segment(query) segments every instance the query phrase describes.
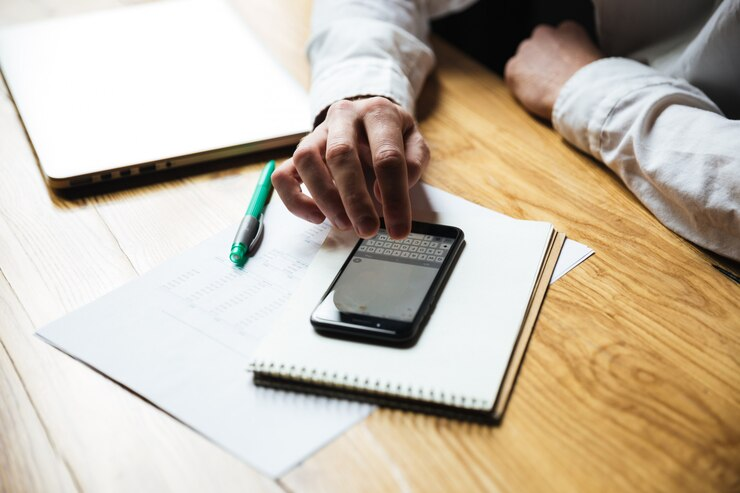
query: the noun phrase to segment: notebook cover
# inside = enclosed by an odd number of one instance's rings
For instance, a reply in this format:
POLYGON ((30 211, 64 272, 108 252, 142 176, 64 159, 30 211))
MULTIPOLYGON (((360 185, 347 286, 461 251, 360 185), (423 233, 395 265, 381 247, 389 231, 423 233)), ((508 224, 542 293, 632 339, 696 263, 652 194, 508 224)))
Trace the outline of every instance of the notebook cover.
POLYGON ((381 406, 435 415, 443 417, 492 425, 500 423, 511 396, 518 374, 553 272, 566 236, 553 230, 547 252, 541 265, 537 282, 532 292, 529 305, 497 396, 493 408, 487 411, 480 411, 414 399, 383 392, 376 392, 365 389, 358 389, 347 386, 323 384, 287 376, 254 371, 254 385, 285 390, 353 400, 375 404, 381 406))

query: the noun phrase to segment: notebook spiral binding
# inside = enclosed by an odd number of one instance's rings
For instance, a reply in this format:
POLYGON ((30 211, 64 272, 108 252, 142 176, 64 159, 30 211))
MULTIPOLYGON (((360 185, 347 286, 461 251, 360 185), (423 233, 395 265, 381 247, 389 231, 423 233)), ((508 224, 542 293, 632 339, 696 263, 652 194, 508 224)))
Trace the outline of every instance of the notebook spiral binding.
POLYGON ((351 390, 356 389, 380 395, 396 396, 430 402, 442 405, 451 406, 475 410, 488 410, 493 406, 493 402, 452 393, 436 392, 430 389, 408 386, 395 382, 375 380, 358 375, 340 374, 323 370, 311 369, 269 361, 256 360, 249 364, 248 371, 258 374, 269 375, 275 377, 289 377, 290 379, 342 388, 351 390))

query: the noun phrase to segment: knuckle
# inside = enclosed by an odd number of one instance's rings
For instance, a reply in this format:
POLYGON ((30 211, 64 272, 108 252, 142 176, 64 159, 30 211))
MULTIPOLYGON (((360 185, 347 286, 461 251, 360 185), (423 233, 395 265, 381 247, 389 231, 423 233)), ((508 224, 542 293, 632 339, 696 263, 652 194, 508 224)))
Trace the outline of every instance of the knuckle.
POLYGON ((413 159, 409 159, 411 160, 407 160, 407 165, 408 173, 411 174, 417 173, 422 168, 422 164, 421 160, 413 159))
POLYGON ((389 107, 393 106, 393 104, 390 100, 385 97, 379 96, 374 96, 369 98, 368 99, 367 97, 366 102, 371 105, 377 105, 389 107))
POLYGON ((558 25, 558 28, 564 30, 576 30, 580 29, 581 25, 576 22, 572 20, 565 20, 558 25))
POLYGON ((294 162, 298 165, 310 162, 316 159, 320 158, 320 155, 318 147, 313 145, 304 145, 302 144, 297 147, 293 155, 294 162))
POLYGON ((394 104, 387 99, 383 97, 376 96, 367 99, 364 104, 365 108, 368 113, 386 112, 390 109, 394 109, 394 104))
POLYGON ((328 110, 327 115, 331 115, 335 113, 340 112, 351 110, 353 106, 352 102, 348 100, 339 100, 330 105, 328 110))
POLYGON ((422 166, 427 163, 429 162, 431 155, 431 151, 429 147, 426 142, 422 140, 420 147, 421 149, 422 154, 421 159, 421 164, 422 166))
POLYGON ((347 142, 337 142, 328 144, 326 154, 327 160, 331 161, 344 160, 351 158, 355 154, 355 150, 354 146, 347 142))
POLYGON ((429 153, 430 149, 426 140, 421 133, 417 131, 413 144, 414 146, 419 148, 422 153, 429 153))
POLYGON ((388 146, 380 149, 375 153, 373 160, 373 164, 375 168, 382 169, 393 168, 398 166, 404 161, 404 157, 401 151, 395 147, 388 146))
POLYGON ((533 37, 537 36, 541 36, 550 34, 553 30, 554 29, 550 26, 545 24, 539 24, 533 29, 532 34, 533 37))
POLYGON ((406 134, 411 131, 417 128, 417 123, 413 116, 401 107, 397 110, 400 117, 403 134, 406 134))
POLYGON ((288 177, 287 171, 284 166, 274 171, 271 177, 271 181, 273 185, 276 189, 281 187, 285 184, 288 177))
POLYGON ((524 40, 519 44, 517 52, 518 54, 531 48, 535 42, 532 37, 524 40))
POLYGON ((407 168, 407 181, 409 187, 413 186, 419 179, 423 173, 423 165, 417 162, 407 168))
POLYGON ((504 67, 504 79, 508 85, 509 81, 510 82, 511 77, 512 77, 515 64, 515 57, 511 57, 506 63, 504 67))

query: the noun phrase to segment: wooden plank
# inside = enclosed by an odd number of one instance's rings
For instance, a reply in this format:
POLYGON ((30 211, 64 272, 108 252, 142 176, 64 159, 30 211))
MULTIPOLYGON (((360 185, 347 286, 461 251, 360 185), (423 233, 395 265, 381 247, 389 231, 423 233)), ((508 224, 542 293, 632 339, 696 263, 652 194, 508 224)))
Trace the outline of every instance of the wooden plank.
MULTIPOLYGON (((27 493, 52 491, 65 492, 78 491, 74 479, 63 460, 57 453, 49 439, 43 425, 38 416, 10 357, 0 339, 0 407, 0 484, 0 492, 22 491, 27 493)), ((0 299, 0 320, 6 320, 4 313, 10 311, 9 302, 16 301, 4 278, 0 274, 0 291, 3 295, 0 299)))

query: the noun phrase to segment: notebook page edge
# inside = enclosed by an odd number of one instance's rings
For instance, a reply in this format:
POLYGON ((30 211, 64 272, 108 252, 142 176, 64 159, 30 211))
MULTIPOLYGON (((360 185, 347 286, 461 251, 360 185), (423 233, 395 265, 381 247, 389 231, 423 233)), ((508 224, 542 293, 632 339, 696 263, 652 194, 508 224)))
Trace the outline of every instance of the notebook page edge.
POLYGON ((530 305, 520 333, 514 348, 502 382, 491 414, 494 420, 501 420, 507 407, 530 342, 541 308, 544 303, 545 297, 550 285, 549 280, 553 273, 566 238, 565 234, 553 229, 553 236, 535 288, 532 295, 532 301, 530 305))

